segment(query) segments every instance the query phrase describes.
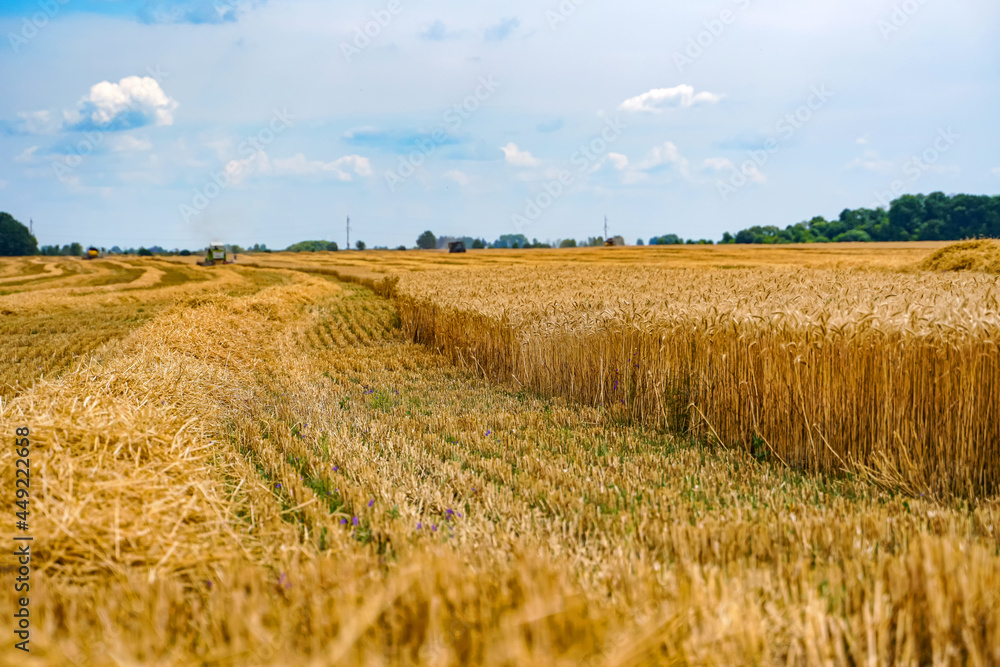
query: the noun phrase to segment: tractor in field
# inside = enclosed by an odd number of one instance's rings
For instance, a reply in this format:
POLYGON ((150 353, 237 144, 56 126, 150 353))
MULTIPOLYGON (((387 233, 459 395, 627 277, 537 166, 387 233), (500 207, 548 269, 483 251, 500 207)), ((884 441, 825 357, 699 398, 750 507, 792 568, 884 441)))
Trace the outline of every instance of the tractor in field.
POLYGON ((448 243, 449 253, 466 253, 466 247, 464 241, 454 241, 448 243))
POLYGON ((101 255, 101 251, 97 248, 93 246, 89 247, 84 255, 84 259, 90 260, 99 258, 101 255))
POLYGON ((209 247, 204 260, 197 264, 204 266, 213 266, 217 264, 231 264, 236 260, 229 258, 225 245, 214 241, 209 247))

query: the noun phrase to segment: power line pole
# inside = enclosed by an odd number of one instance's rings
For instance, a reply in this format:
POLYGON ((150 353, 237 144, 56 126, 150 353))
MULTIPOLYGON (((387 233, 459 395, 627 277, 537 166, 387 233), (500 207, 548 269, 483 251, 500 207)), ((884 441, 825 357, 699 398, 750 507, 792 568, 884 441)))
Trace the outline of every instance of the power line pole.
POLYGON ((606 214, 604 217, 604 239, 607 240, 608 236, 608 220, 606 214))
POLYGON ((347 244, 345 249, 348 250, 350 249, 350 219, 348 214, 347 218, 346 229, 346 234, 347 244))
POLYGON ((31 218, 29 218, 29 233, 33 235, 33 219, 31 218))

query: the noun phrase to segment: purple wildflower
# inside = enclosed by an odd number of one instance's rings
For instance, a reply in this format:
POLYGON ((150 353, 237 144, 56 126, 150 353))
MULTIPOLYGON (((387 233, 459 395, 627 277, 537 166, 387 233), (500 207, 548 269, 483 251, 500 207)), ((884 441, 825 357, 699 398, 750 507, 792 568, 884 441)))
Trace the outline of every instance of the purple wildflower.
POLYGON ((346 518, 342 518, 341 520, 341 524, 347 524, 347 520, 346 518))
POLYGON ((371 508, 375 502, 375 499, 369 500, 368 507, 371 508))
POLYGON ((437 530, 437 526, 436 524, 432 524, 431 528, 435 533, 437 530))
POLYGON ((423 526, 422 522, 418 522, 417 526, 416 527, 418 530, 423 528, 423 526))
POLYGON ((278 489, 282 488, 282 487, 281 483, 276 483, 275 487, 278 489))
POLYGON ((352 518, 352 522, 354 526, 358 526, 359 524, 359 520, 357 516, 355 516, 352 518))

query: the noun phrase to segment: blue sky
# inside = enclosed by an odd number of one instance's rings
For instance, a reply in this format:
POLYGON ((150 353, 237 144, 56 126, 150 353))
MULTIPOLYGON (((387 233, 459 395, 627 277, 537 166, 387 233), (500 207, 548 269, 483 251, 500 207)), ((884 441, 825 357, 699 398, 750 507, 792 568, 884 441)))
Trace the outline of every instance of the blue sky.
POLYGON ((680 1, 516 0, 501 4, 392 0, 2 0, 0 12, 0 209, 33 223, 40 242, 131 246, 202 247, 212 239, 280 247, 305 239, 344 240, 344 219, 351 215, 353 237, 371 245, 413 245, 420 231, 494 238, 511 232, 545 240, 600 235, 607 214, 611 230, 630 241, 668 233, 711 239, 751 225, 780 225, 887 201, 902 192, 1000 192, 1000 48, 1000 7, 994 0, 680 1))

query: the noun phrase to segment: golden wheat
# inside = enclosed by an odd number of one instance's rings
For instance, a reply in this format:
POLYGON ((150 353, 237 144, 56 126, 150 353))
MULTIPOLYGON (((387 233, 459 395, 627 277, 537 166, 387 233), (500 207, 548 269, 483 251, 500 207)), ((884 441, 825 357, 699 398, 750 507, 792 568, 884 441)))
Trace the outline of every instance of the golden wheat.
MULTIPOLYGON (((416 278, 404 273, 398 284, 371 270, 367 279, 385 296, 400 290, 402 311, 364 287, 342 284, 331 275, 217 266, 233 273, 221 292, 210 279, 173 286, 160 311, 54 376, 19 389, 0 409, 0 427, 32 426, 36 590, 32 594, 34 658, 45 665, 122 663, 519 665, 752 664, 992 664, 1000 661, 1000 505, 990 500, 933 499, 855 478, 799 473, 753 451, 714 449, 623 416, 609 400, 579 403, 540 395, 520 385, 558 357, 522 357, 508 384, 489 382, 477 364, 540 340, 565 341, 565 358, 586 369, 592 348, 612 359, 617 303, 602 295, 575 296, 590 318, 562 319, 573 310, 558 298, 512 300, 506 317, 436 301, 441 319, 428 323, 406 309, 416 278), (409 327, 426 325, 467 331, 446 356, 406 340, 409 327)), ((121 293, 100 291, 81 298, 94 305, 135 294, 124 285, 121 293)), ((4 482, 12 481, 11 450, 0 451, 4 482)), ((13 592, 0 601, 0 614, 10 618, 13 592)), ((679 325, 670 335, 706 335, 679 325)), ((38 314, 25 309, 10 316, 14 320, 38 314)), ((312 270, 342 270, 322 263, 312 270)), ((468 281, 458 270, 448 280, 468 281)))

